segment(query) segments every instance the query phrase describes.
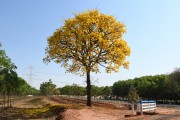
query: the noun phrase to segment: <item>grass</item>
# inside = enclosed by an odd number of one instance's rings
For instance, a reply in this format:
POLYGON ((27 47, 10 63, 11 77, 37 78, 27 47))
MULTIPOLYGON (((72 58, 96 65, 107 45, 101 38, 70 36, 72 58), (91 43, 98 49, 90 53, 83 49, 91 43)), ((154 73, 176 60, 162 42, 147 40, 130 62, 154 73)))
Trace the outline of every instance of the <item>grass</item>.
POLYGON ((41 108, 30 108, 24 109, 20 111, 19 111, 21 115, 32 118, 41 118, 54 116, 58 116, 59 114, 60 113, 64 111, 65 111, 66 107, 61 105, 56 105, 49 104, 41 108))

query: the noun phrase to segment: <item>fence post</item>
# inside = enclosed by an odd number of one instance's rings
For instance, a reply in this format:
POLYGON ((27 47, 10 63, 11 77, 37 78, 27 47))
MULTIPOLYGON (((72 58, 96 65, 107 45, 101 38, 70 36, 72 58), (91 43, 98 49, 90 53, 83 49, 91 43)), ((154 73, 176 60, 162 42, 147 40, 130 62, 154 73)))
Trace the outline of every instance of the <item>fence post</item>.
POLYGON ((138 101, 137 110, 138 113, 140 113, 140 109, 141 105, 140 107, 140 101, 138 101))
MULTIPOLYGON (((155 106, 154 104, 155 108, 156 108, 156 100, 155 102, 155 106)), ((156 113, 156 109, 155 110, 154 108, 154 113, 156 113)))
POLYGON ((142 100, 140 102, 140 110, 142 116, 143 112, 142 100))
POLYGON ((131 105, 132 111, 132 115, 134 115, 134 101, 132 101, 131 105))

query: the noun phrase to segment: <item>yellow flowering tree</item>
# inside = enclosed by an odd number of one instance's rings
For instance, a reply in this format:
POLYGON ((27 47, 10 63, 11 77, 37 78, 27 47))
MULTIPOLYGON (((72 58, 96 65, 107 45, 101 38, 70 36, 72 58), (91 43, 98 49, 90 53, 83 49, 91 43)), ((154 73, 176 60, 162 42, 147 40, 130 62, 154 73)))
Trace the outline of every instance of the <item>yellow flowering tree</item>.
POLYGON ((125 60, 130 54, 130 48, 122 37, 126 30, 125 25, 118 21, 112 16, 109 16, 101 13, 97 10, 90 10, 79 14, 76 14, 74 18, 70 18, 64 21, 64 25, 55 31, 53 35, 48 38, 48 46, 46 49, 46 56, 43 60, 48 63, 52 60, 66 68, 67 72, 74 73, 78 73, 83 76, 86 75, 87 79, 87 106, 91 106, 91 88, 90 73, 92 72, 99 73, 99 66, 105 67, 107 73, 111 73, 111 71, 118 72, 120 66, 124 66, 124 68, 128 68, 129 62, 125 60))

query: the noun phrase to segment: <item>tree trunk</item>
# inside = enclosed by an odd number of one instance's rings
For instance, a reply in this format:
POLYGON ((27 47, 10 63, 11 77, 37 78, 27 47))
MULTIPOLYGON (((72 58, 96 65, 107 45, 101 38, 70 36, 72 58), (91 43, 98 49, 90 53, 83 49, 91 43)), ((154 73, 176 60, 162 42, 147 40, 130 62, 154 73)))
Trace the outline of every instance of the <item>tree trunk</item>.
POLYGON ((12 107, 12 104, 11 101, 12 103, 11 98, 11 94, 10 96, 10 107, 12 107))
POLYGON ((86 86, 87 94, 87 106, 91 107, 91 85, 90 76, 90 72, 87 72, 87 88, 86 86))
POLYGON ((6 106, 10 107, 10 96, 8 92, 8 99, 7 103, 8 105, 6 106))
POLYGON ((6 106, 6 97, 4 92, 3 99, 3 108, 7 107, 6 106))

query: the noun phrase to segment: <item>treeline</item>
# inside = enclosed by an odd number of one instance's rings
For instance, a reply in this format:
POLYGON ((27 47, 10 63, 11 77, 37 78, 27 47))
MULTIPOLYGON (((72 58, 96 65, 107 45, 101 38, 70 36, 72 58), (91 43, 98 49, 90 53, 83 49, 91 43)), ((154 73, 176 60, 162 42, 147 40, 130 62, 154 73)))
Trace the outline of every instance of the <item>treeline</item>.
MULTIPOLYGON (((122 80, 114 83, 113 86, 100 87, 92 85, 92 89, 91 94, 93 97, 101 96, 102 98, 109 99, 115 99, 128 100, 128 94, 131 88, 135 89, 132 91, 136 91, 140 98, 141 99, 151 99, 159 101, 157 102, 167 103, 172 102, 176 103, 180 103, 180 68, 176 68, 172 73, 168 75, 162 74, 163 75, 145 76, 141 77, 127 80, 122 80)), ((67 85, 61 88, 58 88, 61 94, 62 95, 66 95, 85 96, 86 94, 86 88, 82 86, 78 86, 77 84, 72 84, 74 85, 67 85)))
POLYGON ((118 98, 127 98, 129 89, 130 89, 130 86, 134 86, 136 89, 141 99, 153 99, 159 101, 157 102, 161 102, 165 103, 170 102, 179 103, 180 101, 180 68, 176 69, 170 74, 168 75, 164 75, 146 76, 140 77, 138 78, 121 81, 116 82, 113 84, 112 91, 113 95, 114 95, 118 98))
MULTIPOLYGON (((74 84, 72 85, 67 85, 61 88, 58 88, 62 96, 63 95, 67 95, 72 96, 70 95, 79 96, 86 96, 86 88, 82 86, 76 85, 78 84, 74 84)), ((94 85, 93 84, 91 90, 91 94, 93 97, 102 96, 102 97, 107 99, 111 97, 112 95, 112 87, 107 86, 103 87, 99 87, 94 85)))
POLYGON ((27 84, 27 82, 23 79, 19 77, 18 76, 16 72, 17 67, 12 63, 10 58, 6 55, 5 50, 2 49, 1 44, 0 45, 0 102, 2 102, 3 107, 10 107, 11 105, 11 97, 14 96, 20 95, 35 94, 39 94, 39 91, 27 84))
POLYGON ((41 94, 46 96, 55 95, 59 95, 60 93, 60 92, 56 87, 56 85, 52 83, 51 79, 50 78, 48 82, 43 82, 40 86, 40 90, 41 94))

